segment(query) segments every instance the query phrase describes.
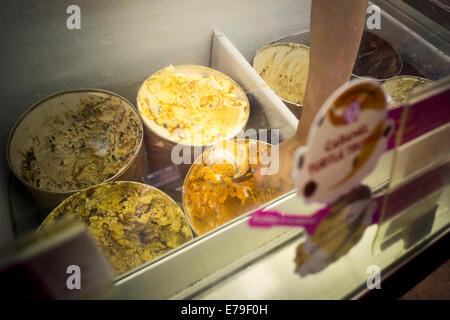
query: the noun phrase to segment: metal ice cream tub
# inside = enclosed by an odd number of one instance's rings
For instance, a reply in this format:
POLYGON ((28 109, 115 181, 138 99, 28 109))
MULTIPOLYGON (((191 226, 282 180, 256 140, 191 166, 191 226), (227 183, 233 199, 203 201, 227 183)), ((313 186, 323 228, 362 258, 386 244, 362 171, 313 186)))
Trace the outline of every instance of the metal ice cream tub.
POLYGON ((35 103, 19 118, 10 133, 7 149, 7 157, 10 168, 19 181, 24 184, 37 200, 45 207, 53 207, 72 194, 97 184, 117 180, 129 180, 140 181, 143 174, 148 171, 143 140, 143 125, 133 105, 121 96, 108 91, 97 89, 79 89, 55 93, 35 103))
POLYGON ((208 67, 192 65, 182 65, 180 66, 170 66, 157 72, 144 81, 139 90, 137 98, 138 111, 144 124, 145 137, 150 156, 149 163, 151 170, 161 169, 176 164, 184 175, 199 153, 207 147, 221 140, 233 138, 243 130, 248 120, 249 114, 249 104, 246 94, 236 82, 226 75, 208 67), (172 158, 172 150, 178 158, 189 153, 189 159, 180 163, 172 158), (222 125, 221 120, 229 118, 231 120, 223 126, 224 131, 220 131, 222 125), (226 105, 227 101, 231 101, 231 105, 226 105), (200 126, 200 130, 194 130, 200 126))
POLYGON ((191 227, 197 235, 201 235, 256 208, 280 195, 280 190, 265 188, 257 188, 253 174, 253 169, 258 165, 269 159, 268 155, 278 156, 278 149, 272 145, 263 141, 250 139, 233 139, 219 142, 207 150, 200 156, 196 160, 189 170, 184 181, 182 198, 184 211, 191 227))
POLYGON ((411 96, 415 94, 421 90, 433 84, 431 80, 421 77, 407 75, 403 75, 394 77, 386 81, 382 85, 382 87, 385 91, 387 95, 387 100, 390 107, 401 105, 407 102, 411 96))
POLYGON ((267 83, 294 114, 300 120, 307 81, 309 66, 309 47, 303 44, 284 42, 277 42, 264 47, 257 52, 253 60, 253 68, 267 83))

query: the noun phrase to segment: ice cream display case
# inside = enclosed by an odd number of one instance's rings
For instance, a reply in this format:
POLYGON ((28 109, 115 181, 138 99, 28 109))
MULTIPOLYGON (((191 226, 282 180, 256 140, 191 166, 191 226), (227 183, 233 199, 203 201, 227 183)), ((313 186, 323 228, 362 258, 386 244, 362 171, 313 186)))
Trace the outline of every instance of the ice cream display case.
MULTIPOLYGON (((355 171, 370 162, 371 169, 353 186, 326 204, 308 199, 324 193, 317 174, 314 183, 303 183, 302 167, 313 168, 305 153, 296 154, 296 164, 291 176, 297 185, 260 186, 256 170, 263 164, 270 176, 279 170, 279 146, 295 137, 299 120, 308 111, 303 109, 310 58, 315 46, 310 42, 310 1, 260 1, 256 9, 253 2, 232 1, 227 4, 203 1, 130 2, 82 1, 75 5, 45 1, 32 5, 22 2, 2 4, 2 33, 9 44, 3 55, 2 99, 1 227, 0 245, 4 247, 0 267, 5 276, 16 266, 31 265, 46 298, 75 298, 65 280, 68 251, 72 256, 70 264, 89 270, 86 298, 115 299, 347 299, 361 297, 371 289, 368 280, 373 267, 386 279, 450 231, 450 107, 450 52, 445 24, 437 34, 405 16, 415 9, 369 2, 364 30, 349 85, 334 93, 337 102, 348 89, 368 90, 368 111, 360 105, 356 119, 349 106, 341 117, 363 122, 363 110, 372 123, 379 115, 385 125, 369 134, 362 126, 349 135, 327 134, 328 145, 360 152, 351 165, 355 171), (346 145, 351 139, 368 134, 359 145, 346 145), (369 157, 373 153, 379 154, 376 161, 369 157)), ((328 155, 319 167, 331 167, 338 161, 328 155)), ((317 118, 317 128, 328 126, 328 121, 317 118)), ((336 181, 337 174, 327 175, 326 183, 336 181)), ((313 144, 312 132, 307 146, 312 154, 313 144)))

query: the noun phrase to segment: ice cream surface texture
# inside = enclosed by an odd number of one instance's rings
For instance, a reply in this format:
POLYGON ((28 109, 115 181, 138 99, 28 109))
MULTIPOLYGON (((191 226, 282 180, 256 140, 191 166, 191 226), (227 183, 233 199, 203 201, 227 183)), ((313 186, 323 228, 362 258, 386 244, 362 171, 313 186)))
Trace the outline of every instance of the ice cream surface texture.
POLYGON ((137 100, 140 114, 146 124, 165 138, 174 142, 190 145, 208 145, 237 134, 246 122, 249 115, 249 105, 244 93, 233 81, 224 75, 209 68, 193 66, 169 66, 153 75, 144 82, 139 91, 137 100))
POLYGON ((15 133, 13 159, 18 172, 25 181, 37 188, 53 191, 77 191, 107 181, 128 165, 139 148, 142 138, 143 127, 137 113, 133 111, 131 106, 125 106, 122 100, 113 96, 106 98, 93 96, 70 106, 63 102, 54 105, 53 110, 31 125, 22 125, 23 130, 15 133))
POLYGON ((255 57, 253 62, 253 66, 258 73, 263 79, 281 99, 293 103, 302 105, 304 99, 306 88, 309 66, 309 48, 300 44, 290 43, 280 43, 265 47, 258 52, 255 57))
POLYGON ((431 84, 431 81, 423 78, 412 77, 406 76, 400 76, 391 79, 387 81, 382 85, 389 97, 389 106, 396 106, 407 102, 411 95, 412 95, 423 89, 431 84))
POLYGON ((251 170, 259 164, 263 156, 270 152, 270 145, 263 142, 252 140, 226 140, 218 143, 203 153, 203 157, 196 160, 186 178, 183 190, 183 203, 185 212, 195 232, 202 234, 242 214, 247 212, 276 197, 281 194, 275 190, 256 188, 255 179, 251 170))
POLYGON ((58 222, 68 219, 84 224, 100 248, 105 254, 117 275, 132 270, 191 239, 193 234, 182 211, 170 197, 157 189, 140 183, 128 182, 115 182, 100 185, 86 189, 68 198, 52 211, 40 228, 40 233, 48 230, 58 222))

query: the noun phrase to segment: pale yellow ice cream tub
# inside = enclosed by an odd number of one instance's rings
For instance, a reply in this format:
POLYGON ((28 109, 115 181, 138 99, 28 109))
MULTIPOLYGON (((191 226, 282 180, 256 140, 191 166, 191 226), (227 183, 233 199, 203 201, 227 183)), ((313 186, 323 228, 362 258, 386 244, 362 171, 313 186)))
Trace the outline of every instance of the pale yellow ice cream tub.
POLYGON ((179 66, 169 66, 150 76, 140 87, 137 98, 138 110, 145 126, 146 141, 149 148, 151 168, 162 168, 171 164, 170 152, 175 145, 196 146, 208 146, 225 139, 233 138, 244 129, 249 117, 249 102, 244 92, 236 82, 222 73, 207 67, 190 65, 183 65, 179 66))

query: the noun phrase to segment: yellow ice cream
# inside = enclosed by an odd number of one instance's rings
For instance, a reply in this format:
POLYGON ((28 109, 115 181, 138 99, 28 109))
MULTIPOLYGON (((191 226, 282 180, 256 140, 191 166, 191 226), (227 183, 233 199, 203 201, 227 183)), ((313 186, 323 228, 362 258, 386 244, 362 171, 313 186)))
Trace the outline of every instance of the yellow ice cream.
POLYGON ((115 271, 117 275, 130 271, 182 244, 192 239, 192 234, 187 221, 181 210, 171 198, 159 190, 144 184, 131 182, 116 182, 98 185, 84 190, 67 199, 54 209, 43 223, 39 231, 41 233, 51 232, 51 227, 62 221, 75 221, 85 225, 99 247, 105 254, 115 271))
POLYGON ((244 93, 239 90, 236 84, 219 73, 215 73, 206 68, 198 68, 204 73, 183 72, 181 67, 169 66, 146 80, 141 87, 138 94, 138 104, 140 113, 147 125, 154 129, 165 138, 178 143, 193 145, 207 145, 232 136, 238 133, 248 118, 249 112, 249 105, 244 93))

